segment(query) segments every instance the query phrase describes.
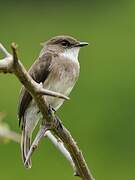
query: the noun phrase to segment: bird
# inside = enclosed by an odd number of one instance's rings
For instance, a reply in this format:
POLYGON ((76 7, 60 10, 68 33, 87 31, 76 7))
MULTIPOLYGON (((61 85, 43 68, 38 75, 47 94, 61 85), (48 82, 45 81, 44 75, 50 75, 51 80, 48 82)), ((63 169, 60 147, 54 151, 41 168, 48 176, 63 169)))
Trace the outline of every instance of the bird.
MULTIPOLYGON (((42 84, 45 89, 57 92, 67 96, 69 95, 79 77, 80 67, 78 59, 79 49, 89 44, 86 42, 82 42, 70 36, 66 35, 60 35, 52 38, 42 44, 43 47, 40 52, 38 58, 34 62, 28 71, 29 75, 38 83, 42 83, 42 84)), ((30 149, 31 143, 32 134, 39 121, 39 115, 40 111, 37 106, 36 103, 28 91, 27 91, 23 85, 20 91, 18 107, 18 114, 19 124, 22 128, 21 148, 22 158, 23 162, 26 168, 31 168, 32 164, 30 159, 26 164, 25 161, 28 153, 30 149)), ((62 99, 55 97, 46 96, 46 100, 51 107, 56 111, 63 105, 64 99, 62 99)))

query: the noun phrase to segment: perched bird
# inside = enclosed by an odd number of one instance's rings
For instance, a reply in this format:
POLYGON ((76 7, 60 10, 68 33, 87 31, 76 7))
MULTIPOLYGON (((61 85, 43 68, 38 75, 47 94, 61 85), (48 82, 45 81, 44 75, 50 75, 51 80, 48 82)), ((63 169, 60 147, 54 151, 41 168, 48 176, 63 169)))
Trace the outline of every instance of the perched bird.
MULTIPOLYGON (((34 80, 38 83, 42 83, 44 88, 50 90, 63 94, 68 96, 75 84, 79 76, 79 70, 80 68, 78 59, 78 55, 80 48, 89 44, 85 42, 81 42, 77 40, 72 37, 63 35, 64 36, 57 36, 52 38, 43 44, 43 48, 40 53, 38 58, 33 64, 29 70, 29 73, 34 80)), ((25 161, 31 145, 31 139, 32 133, 37 124, 39 120, 39 110, 35 102, 32 97, 26 89, 23 86, 20 93, 18 109, 19 124, 22 126, 22 132, 21 147, 23 162, 27 168, 31 168, 31 159, 25 164, 25 161)), ((63 103, 65 100, 55 97, 46 96, 46 100, 55 111, 57 111, 63 103)))

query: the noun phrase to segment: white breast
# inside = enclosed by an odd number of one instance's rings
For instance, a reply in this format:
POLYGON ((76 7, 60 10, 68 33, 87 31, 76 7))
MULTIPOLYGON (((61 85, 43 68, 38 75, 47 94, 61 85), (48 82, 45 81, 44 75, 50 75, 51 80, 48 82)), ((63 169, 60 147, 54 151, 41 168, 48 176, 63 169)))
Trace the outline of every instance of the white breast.
MULTIPOLYGON (((68 75, 63 73, 62 77, 60 81, 54 80, 56 81, 52 81, 48 84, 44 83, 44 87, 49 90, 50 90, 61 93, 67 96, 69 95, 75 83, 75 81, 73 82, 74 81, 69 81, 69 79, 68 75)), ((56 98, 48 96, 46 98, 49 104, 56 110, 63 104, 64 100, 59 98, 56 98)))

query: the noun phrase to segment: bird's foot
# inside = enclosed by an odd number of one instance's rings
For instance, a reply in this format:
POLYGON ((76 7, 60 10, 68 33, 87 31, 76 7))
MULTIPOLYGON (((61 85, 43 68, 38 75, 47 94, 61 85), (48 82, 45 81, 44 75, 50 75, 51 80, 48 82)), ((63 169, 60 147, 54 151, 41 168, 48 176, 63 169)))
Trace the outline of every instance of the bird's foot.
MULTIPOLYGON (((55 115, 54 119, 54 123, 53 121, 52 126, 55 126, 53 127, 57 128, 57 130, 62 130, 63 128, 61 120, 55 115)), ((49 104, 48 114, 51 116, 55 113, 56 113, 56 110, 49 104)))

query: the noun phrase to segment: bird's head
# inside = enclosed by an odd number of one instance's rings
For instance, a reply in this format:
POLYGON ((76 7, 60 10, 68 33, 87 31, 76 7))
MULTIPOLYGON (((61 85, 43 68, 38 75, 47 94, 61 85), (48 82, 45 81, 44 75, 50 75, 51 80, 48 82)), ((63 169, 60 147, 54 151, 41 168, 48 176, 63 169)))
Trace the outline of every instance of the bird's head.
POLYGON ((76 59, 78 56, 78 55, 80 48, 85 46, 89 44, 86 42, 81 42, 74 38, 70 36, 62 35, 64 36, 57 36, 52 38, 43 44, 45 48, 49 49, 59 54, 63 55, 68 58, 76 59))

